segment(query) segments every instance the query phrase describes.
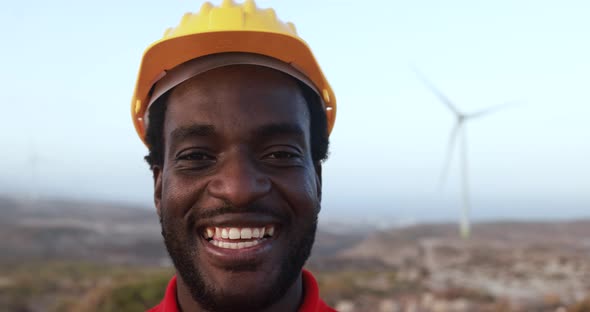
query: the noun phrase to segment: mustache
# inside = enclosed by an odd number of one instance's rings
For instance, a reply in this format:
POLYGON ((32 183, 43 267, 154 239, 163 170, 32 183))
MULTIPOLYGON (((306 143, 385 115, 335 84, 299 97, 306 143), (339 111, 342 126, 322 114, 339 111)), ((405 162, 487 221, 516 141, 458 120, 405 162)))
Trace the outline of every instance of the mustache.
POLYGON ((197 211, 193 213, 193 218, 196 220, 201 220, 234 213, 254 213, 272 216, 273 217, 286 222, 286 221, 290 220, 290 216, 282 210, 268 206, 268 205, 256 203, 249 204, 245 206, 238 207, 230 203, 225 203, 221 206, 216 208, 208 209, 203 212, 202 209, 197 209, 197 211))

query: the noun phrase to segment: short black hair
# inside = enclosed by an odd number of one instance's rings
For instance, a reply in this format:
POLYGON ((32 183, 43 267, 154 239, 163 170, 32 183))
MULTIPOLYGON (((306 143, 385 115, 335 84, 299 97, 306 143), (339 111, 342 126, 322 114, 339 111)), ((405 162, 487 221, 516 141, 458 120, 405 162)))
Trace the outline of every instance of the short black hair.
MULTIPOLYGON (((307 104, 308 109, 310 113, 310 139, 312 159, 315 165, 322 163, 328 157, 329 137, 328 133, 326 113, 320 98, 318 94, 305 84, 297 80, 298 85, 307 104)), ((163 131, 168 99, 172 90, 170 90, 156 100, 151 106, 148 112, 149 123, 146 133, 145 140, 149 149, 149 153, 145 158, 152 171, 156 165, 162 167, 164 160, 164 142, 163 131)))

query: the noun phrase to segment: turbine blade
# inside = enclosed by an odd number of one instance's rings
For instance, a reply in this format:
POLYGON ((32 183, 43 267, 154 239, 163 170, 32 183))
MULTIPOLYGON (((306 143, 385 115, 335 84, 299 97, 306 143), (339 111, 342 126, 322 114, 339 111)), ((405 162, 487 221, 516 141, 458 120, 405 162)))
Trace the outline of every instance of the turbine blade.
POLYGON ((462 115, 462 114, 457 108, 451 100, 437 88, 434 85, 429 79, 418 70, 415 67, 414 70, 417 76, 426 87, 433 93, 437 96, 440 101, 444 104, 456 115, 462 115))
POLYGON ((447 151, 445 159, 443 165, 443 169, 441 173, 439 184, 439 188, 442 189, 446 182, 448 176, 448 172, 450 168, 452 161, 453 152, 455 148, 456 140, 460 130, 463 126, 463 122, 459 121, 460 122, 456 122, 450 133, 450 134, 447 146, 447 151))
POLYGON ((468 147, 467 138, 466 127, 462 127, 461 132, 462 138, 461 151, 461 155, 462 197, 462 201, 463 211, 461 221, 461 235, 464 239, 468 239, 470 236, 470 222, 471 204, 470 200, 469 177, 468 154, 468 147))
POLYGON ((466 117, 470 119, 475 118, 479 118, 499 111, 516 105, 518 103, 511 102, 507 102, 509 103, 506 103, 494 106, 466 115, 466 117))

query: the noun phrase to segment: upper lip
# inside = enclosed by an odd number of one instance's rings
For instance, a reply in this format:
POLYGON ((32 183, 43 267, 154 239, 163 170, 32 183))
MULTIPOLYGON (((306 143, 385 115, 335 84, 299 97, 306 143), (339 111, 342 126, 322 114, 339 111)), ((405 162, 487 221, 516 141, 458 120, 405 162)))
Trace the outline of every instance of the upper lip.
POLYGON ((200 220, 197 223, 197 229, 203 229, 207 227, 260 227, 270 225, 277 225, 281 224, 281 220, 274 216, 265 214, 251 213, 229 213, 214 217, 200 220))

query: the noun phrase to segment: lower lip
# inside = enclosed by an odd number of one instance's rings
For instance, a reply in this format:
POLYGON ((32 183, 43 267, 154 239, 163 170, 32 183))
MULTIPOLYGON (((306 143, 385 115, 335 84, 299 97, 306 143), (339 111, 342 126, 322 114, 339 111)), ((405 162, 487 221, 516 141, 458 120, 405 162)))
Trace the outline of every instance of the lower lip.
POLYGON ((274 235, 273 237, 268 237, 264 239, 256 245, 238 249, 223 248, 214 245, 207 240, 201 237, 200 241, 203 243, 205 251, 208 254, 213 258, 214 263, 222 266, 240 264, 258 261, 262 259, 269 254, 272 248, 275 239, 274 235))

